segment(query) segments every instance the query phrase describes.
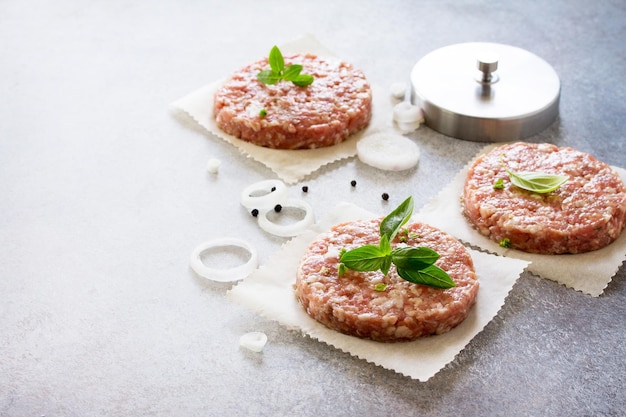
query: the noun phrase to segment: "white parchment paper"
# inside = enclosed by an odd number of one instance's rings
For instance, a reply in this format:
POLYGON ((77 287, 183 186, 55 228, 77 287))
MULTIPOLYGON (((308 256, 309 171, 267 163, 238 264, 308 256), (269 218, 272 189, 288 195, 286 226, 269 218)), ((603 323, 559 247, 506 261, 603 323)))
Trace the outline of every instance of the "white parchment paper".
MULTIPOLYGON (((260 162, 276 173, 279 178, 289 184, 296 183, 323 166, 336 161, 356 156, 356 142, 365 135, 381 130, 392 128, 392 120, 393 102, 388 94, 375 85, 371 85, 373 98, 372 105, 372 118, 368 127, 340 144, 325 148, 300 150, 282 150, 265 148, 246 142, 224 132, 216 124, 213 111, 214 94, 225 80, 217 80, 175 101, 172 106, 187 113, 201 126, 209 132, 238 148, 242 153, 260 162)), ((322 56, 338 58, 332 52, 321 44, 311 35, 306 35, 290 42, 279 46, 283 55, 303 52, 313 53, 322 56)), ((259 58, 255 57, 251 62, 259 58)))
POLYGON ((480 287, 476 303, 467 319, 449 333, 424 338, 411 342, 381 343, 342 334, 329 329, 308 316, 295 297, 293 288, 297 266, 308 246, 318 235, 336 224, 347 221, 374 218, 373 214, 348 203, 341 203, 323 220, 287 243, 262 266, 228 292, 229 299, 247 307, 265 317, 274 320, 291 329, 300 330, 311 337, 364 360, 421 381, 426 381, 448 364, 487 324, 497 314, 517 279, 528 263, 522 260, 511 259, 471 250, 480 287))
MULTIPOLYGON (((461 197, 466 175, 474 160, 468 163, 442 191, 420 210, 419 215, 424 221, 447 232, 464 242, 478 248, 507 257, 521 259, 531 262, 528 270, 538 276, 558 282, 566 286, 593 296, 600 296, 626 257, 626 233, 622 233, 620 237, 610 245, 600 250, 581 254, 553 255, 532 254, 512 249, 502 248, 495 242, 475 230, 463 215, 461 197)), ((481 155, 502 144, 487 145, 477 155, 481 155)), ((626 181, 626 170, 617 167, 613 167, 623 180, 626 181)))

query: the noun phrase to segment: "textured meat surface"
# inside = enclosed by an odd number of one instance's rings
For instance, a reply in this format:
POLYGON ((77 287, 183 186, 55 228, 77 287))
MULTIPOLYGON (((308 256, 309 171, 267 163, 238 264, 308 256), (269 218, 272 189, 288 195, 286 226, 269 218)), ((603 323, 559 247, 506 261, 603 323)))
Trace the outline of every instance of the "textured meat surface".
POLYGON ((268 59, 264 58, 245 67, 234 73, 217 92, 214 99, 214 112, 218 126, 226 133, 260 146, 279 149, 307 149, 331 146, 339 143, 367 126, 371 117, 372 95, 370 87, 363 73, 343 61, 321 58, 311 54, 297 54, 284 57, 285 65, 298 64, 303 66, 302 73, 314 75, 314 83, 306 87, 298 87, 290 82, 279 82, 274 85, 266 85, 258 81, 256 77, 259 72, 269 68, 268 59), (259 115, 263 108, 265 116, 259 115))
POLYGON ((464 320, 475 302, 479 286, 475 274, 472 260, 467 250, 460 242, 436 228, 420 223, 411 224, 398 234, 392 245, 426 246, 441 254, 436 264, 447 272, 456 283, 456 287, 444 290, 410 283, 397 275, 393 266, 385 277, 380 271, 370 272, 358 272, 349 270, 341 276, 337 275, 338 258, 341 247, 347 250, 367 244, 378 245, 380 219, 340 224, 321 235, 310 245, 298 268, 295 289, 295 295, 310 316, 330 328, 349 335, 385 342, 413 340, 420 337, 448 332, 464 320), (375 286, 379 283, 387 284, 385 291, 376 291, 375 286))
POLYGON ((588 154, 568 148, 560 148, 551 144, 530 144, 522 142, 504 145, 477 159, 468 172, 463 193, 464 213, 477 230, 497 242, 508 239, 512 248, 533 253, 550 254, 579 253, 596 250, 610 244, 620 235, 626 224, 626 189, 623 182, 611 167, 588 154), (569 176, 569 180, 554 192, 542 194, 527 191, 512 185, 504 166, 515 172, 536 171, 569 176), (504 189, 494 189, 493 184, 498 178, 504 181, 504 189))

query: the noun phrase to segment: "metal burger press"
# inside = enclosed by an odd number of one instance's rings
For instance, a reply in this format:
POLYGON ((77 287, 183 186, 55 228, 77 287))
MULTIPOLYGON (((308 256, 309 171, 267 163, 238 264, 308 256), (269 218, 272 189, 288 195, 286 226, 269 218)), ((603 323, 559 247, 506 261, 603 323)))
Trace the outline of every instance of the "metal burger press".
POLYGON ((534 135, 551 125, 557 119, 560 94, 560 82, 557 73, 545 60, 523 49, 507 45, 494 43, 471 42, 452 45, 435 50, 418 61, 411 73, 412 102, 422 108, 427 126, 448 136, 471 141, 494 142, 513 141, 534 135))

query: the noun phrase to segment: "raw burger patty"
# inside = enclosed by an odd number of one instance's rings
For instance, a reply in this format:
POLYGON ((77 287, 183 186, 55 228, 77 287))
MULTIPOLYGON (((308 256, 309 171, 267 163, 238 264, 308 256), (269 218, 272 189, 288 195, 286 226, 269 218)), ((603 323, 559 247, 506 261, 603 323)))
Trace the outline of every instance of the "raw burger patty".
POLYGON ((626 189, 621 179, 608 165, 585 153, 568 148, 562 148, 549 144, 514 143, 501 146, 478 158, 468 172, 463 193, 464 213, 477 230, 498 243, 507 237, 512 248, 532 253, 549 254, 581 253, 599 249, 611 243, 620 235, 626 224, 626 189), (504 166, 515 172, 534 172, 538 171, 569 176, 569 180, 554 192, 542 194, 527 191, 512 185, 504 166), (493 183, 500 178, 504 181, 504 189, 493 189, 493 183))
POLYGON ((256 145, 279 149, 305 149, 325 147, 337 144, 366 127, 371 117, 372 92, 364 74, 347 63, 338 60, 324 59, 307 53, 284 57, 285 65, 300 64, 304 67, 301 73, 314 75, 314 83, 306 87, 297 87, 292 82, 282 81, 274 85, 265 85, 257 80, 257 73, 269 68, 267 57, 243 68, 233 74, 216 93, 214 100, 214 113, 217 124, 224 132, 256 145), (260 116, 261 109, 265 109, 266 115, 260 116))
POLYGON ((339 251, 342 247, 348 250, 367 244, 378 245, 380 219, 340 224, 318 237, 309 247, 298 268, 295 289, 296 296, 309 315, 327 327, 349 335, 386 342, 411 340, 424 336, 448 332, 464 320, 475 302, 479 286, 475 274, 472 260, 466 248, 458 241, 440 230, 424 224, 414 223, 405 227, 410 233, 400 232, 392 244, 393 248, 400 245, 400 236, 405 238, 408 246, 427 246, 441 254, 436 264, 449 274, 457 286, 444 290, 410 283, 397 275, 393 266, 385 277, 380 271, 368 272, 347 271, 340 277, 337 273, 339 251), (374 289, 377 283, 389 284, 383 292, 374 289))

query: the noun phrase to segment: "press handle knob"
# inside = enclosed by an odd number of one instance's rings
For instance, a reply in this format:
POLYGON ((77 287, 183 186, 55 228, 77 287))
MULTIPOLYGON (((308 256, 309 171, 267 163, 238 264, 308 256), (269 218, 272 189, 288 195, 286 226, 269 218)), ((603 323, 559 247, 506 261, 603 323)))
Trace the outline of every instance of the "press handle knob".
POLYGON ((477 58, 477 68, 481 71, 482 75, 480 82, 484 83, 493 83, 497 81, 497 76, 491 73, 496 71, 498 67, 498 57, 494 54, 486 53, 477 58))

